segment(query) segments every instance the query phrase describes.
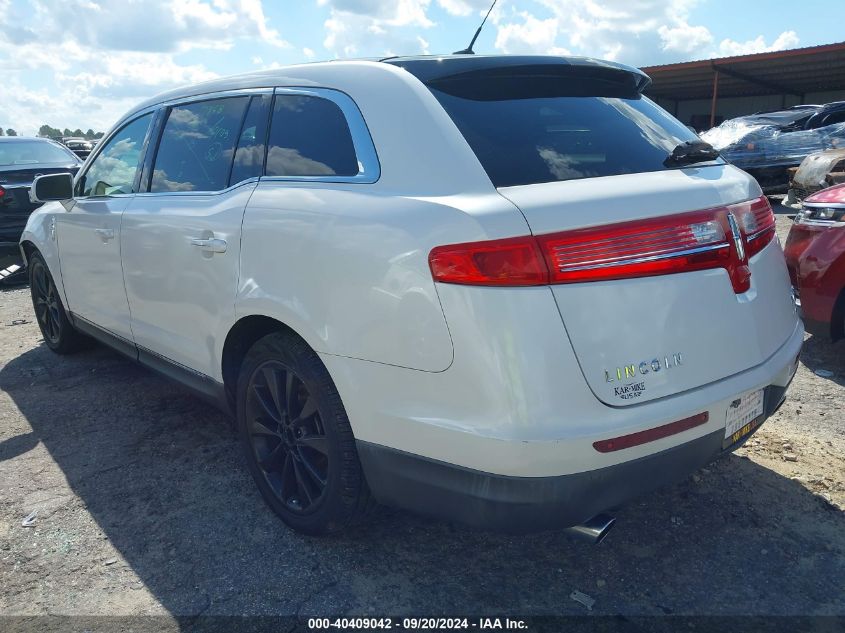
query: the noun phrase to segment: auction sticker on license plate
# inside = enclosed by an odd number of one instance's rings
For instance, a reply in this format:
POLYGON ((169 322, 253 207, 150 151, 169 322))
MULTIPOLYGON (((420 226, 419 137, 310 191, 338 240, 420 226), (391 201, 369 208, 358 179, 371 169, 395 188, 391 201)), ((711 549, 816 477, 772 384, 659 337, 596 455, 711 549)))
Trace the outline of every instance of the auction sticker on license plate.
POLYGON ((753 423, 764 413, 764 390, 760 389, 743 395, 732 401, 728 407, 726 417, 725 439, 731 444, 738 441, 753 430, 757 426, 753 423))

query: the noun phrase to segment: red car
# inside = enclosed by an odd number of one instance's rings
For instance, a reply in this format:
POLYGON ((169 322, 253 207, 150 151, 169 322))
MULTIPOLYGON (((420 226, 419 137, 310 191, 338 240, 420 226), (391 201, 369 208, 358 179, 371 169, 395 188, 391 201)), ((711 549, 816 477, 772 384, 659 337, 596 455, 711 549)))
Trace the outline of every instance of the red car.
POLYGON ((806 330, 814 335, 828 337, 835 341, 845 336, 845 184, 825 189, 805 199, 801 211, 790 231, 785 250, 790 275, 796 296, 800 304, 806 330))

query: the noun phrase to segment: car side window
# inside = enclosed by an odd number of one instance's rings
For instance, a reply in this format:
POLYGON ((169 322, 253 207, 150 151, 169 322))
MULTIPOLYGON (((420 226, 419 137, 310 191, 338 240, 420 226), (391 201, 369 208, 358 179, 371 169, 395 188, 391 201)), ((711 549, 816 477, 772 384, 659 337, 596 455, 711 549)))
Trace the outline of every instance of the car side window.
POLYGON ((265 153, 265 146, 269 116, 269 111, 272 100, 272 95, 257 95, 252 97, 243 125, 235 153, 234 163, 229 181, 230 186, 253 177, 260 177, 263 173, 265 153))
POLYGON ((94 196, 103 196, 132 193, 136 192, 135 183, 138 168, 141 160, 144 141, 152 118, 152 112, 136 119, 125 126, 108 140, 77 184, 76 194, 81 197, 94 196))
POLYGON ((829 114, 820 125, 824 126, 831 125, 845 122, 845 107, 840 111, 829 114))
POLYGON ((311 176, 356 176, 360 171, 349 126, 340 107, 328 99, 313 96, 276 94, 268 143, 266 176, 306 177, 311 176))
POLYGON ((249 96, 222 98, 173 106, 164 127, 155 160, 150 187, 150 192, 218 191, 227 188, 235 149, 249 96))

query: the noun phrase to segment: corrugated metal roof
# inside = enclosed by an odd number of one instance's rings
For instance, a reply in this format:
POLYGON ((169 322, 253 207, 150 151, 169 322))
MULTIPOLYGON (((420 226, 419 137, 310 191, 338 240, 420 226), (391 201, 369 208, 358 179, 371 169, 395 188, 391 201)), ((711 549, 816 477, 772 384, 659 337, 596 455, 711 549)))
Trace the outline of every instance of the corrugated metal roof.
POLYGON ((832 44, 780 51, 695 61, 648 67, 641 69, 652 78, 652 85, 646 92, 649 96, 680 100, 706 98, 712 97, 714 73, 719 70, 719 97, 751 96, 775 94, 792 94, 800 96, 810 92, 845 90, 845 42, 832 44))

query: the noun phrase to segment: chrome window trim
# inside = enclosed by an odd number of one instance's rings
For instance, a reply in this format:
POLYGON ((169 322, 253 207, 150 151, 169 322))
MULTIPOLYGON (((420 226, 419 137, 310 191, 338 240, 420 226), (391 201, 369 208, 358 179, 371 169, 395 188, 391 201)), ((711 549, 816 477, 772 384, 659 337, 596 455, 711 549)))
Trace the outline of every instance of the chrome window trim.
POLYGON ((132 195, 139 197, 177 196, 216 196, 226 194, 246 184, 255 183, 259 182, 259 177, 252 177, 238 182, 222 190, 208 191, 192 191, 154 192, 140 192, 132 195))
POLYGON ((177 98, 162 102, 157 107, 163 108, 189 104, 198 102, 211 101, 218 99, 224 98, 244 96, 250 96, 258 94, 273 94, 273 88, 248 88, 244 89, 230 90, 177 98))
MULTIPOLYGON (((276 87, 273 94, 277 95, 307 96, 325 99, 337 105, 341 111, 349 128, 359 168, 358 174, 351 176, 261 176, 260 182, 309 182, 374 184, 380 177, 380 165, 375 147, 368 128, 361 112, 354 100, 347 94, 338 90, 326 88, 288 87, 276 87)), ((272 111, 270 125, 272 129, 272 111)))
MULTIPOLYGON (((239 97, 248 97, 256 95, 273 95, 274 88, 247 88, 245 89, 231 90, 179 98, 163 102, 155 107, 160 108, 169 108, 201 102, 210 101, 222 98, 239 97)), ((173 196, 198 195, 211 196, 225 194, 244 184, 258 181, 258 177, 252 177, 233 184, 221 190, 207 190, 167 192, 163 191, 151 192, 140 192, 134 195, 145 197, 158 196, 173 196)), ((162 135, 167 124, 167 118, 162 123, 159 138, 162 135)), ((155 162, 153 162, 152 169, 154 170, 155 162)), ((155 152, 159 150, 157 144, 155 152)))

